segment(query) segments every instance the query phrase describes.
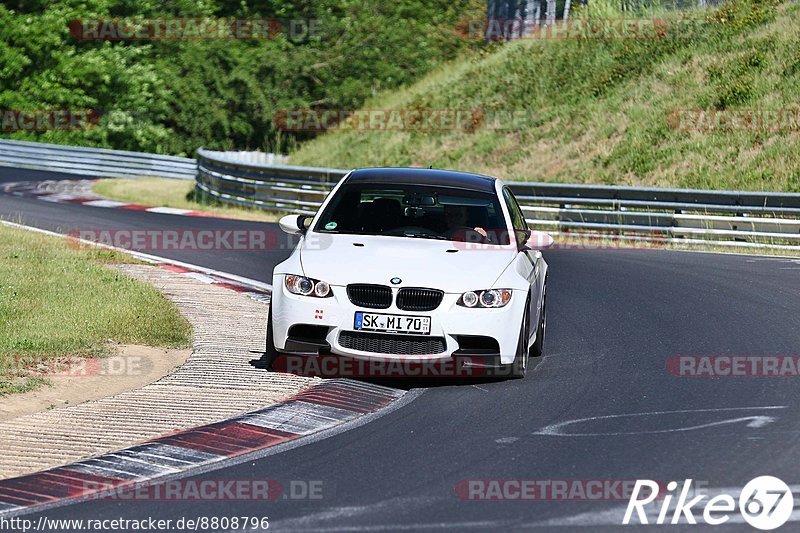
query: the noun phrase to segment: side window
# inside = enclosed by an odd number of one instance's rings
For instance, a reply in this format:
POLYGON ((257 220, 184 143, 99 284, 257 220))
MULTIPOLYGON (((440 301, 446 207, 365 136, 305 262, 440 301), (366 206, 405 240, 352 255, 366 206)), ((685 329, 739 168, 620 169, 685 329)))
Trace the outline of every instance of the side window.
POLYGON ((520 245, 524 243, 528 236, 528 226, 521 209, 513 195, 506 186, 503 190, 503 194, 506 205, 509 211, 513 229, 515 234, 516 242, 520 245))

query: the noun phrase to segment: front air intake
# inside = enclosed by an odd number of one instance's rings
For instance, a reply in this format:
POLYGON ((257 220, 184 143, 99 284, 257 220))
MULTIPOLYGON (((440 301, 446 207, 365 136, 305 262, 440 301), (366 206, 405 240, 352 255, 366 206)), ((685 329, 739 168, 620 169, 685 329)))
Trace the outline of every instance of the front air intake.
POLYGON ((443 337, 418 336, 404 334, 394 335, 380 334, 356 331, 341 331, 339 338, 339 342, 342 347, 358 351, 382 354, 402 355, 413 356, 439 354, 445 352, 446 344, 443 337))

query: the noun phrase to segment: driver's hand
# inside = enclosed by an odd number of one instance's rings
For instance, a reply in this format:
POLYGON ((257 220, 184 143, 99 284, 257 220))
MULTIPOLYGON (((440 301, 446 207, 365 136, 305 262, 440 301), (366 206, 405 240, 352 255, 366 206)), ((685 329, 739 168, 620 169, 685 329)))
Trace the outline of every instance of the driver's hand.
POLYGON ((481 227, 476 227, 472 229, 481 235, 485 238, 489 237, 488 236, 486 230, 485 230, 481 227))

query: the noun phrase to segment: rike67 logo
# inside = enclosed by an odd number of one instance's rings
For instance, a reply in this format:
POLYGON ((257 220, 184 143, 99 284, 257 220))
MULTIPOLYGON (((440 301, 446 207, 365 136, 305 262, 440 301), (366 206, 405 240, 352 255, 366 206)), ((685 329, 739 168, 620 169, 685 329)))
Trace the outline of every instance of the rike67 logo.
POLYGON ((714 525, 721 525, 727 522, 739 522, 743 520, 752 527, 761 530, 773 530, 785 524, 792 516, 794 505, 794 497, 789 486, 781 480, 772 476, 760 476, 747 483, 739 494, 738 501, 730 494, 720 493, 712 497, 708 494, 692 495, 692 480, 687 478, 681 487, 678 482, 672 481, 667 484, 667 492, 660 498, 658 482, 650 480, 637 480, 632 493, 623 519, 622 524, 655 524, 659 525, 684 523, 697 524, 699 518, 701 524, 714 525), (700 517, 695 517, 695 513, 700 513, 700 517))

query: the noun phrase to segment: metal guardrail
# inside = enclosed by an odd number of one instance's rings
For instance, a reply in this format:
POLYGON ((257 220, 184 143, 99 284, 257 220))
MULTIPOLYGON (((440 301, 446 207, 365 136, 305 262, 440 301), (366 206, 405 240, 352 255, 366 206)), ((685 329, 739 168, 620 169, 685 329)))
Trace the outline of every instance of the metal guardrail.
POLYGON ((195 159, 126 151, 80 147, 0 139, 0 166, 34 169, 97 177, 161 177, 179 179, 194 179, 196 175, 196 163, 195 159))
MULTIPOLYGON (((511 186, 530 224, 559 236, 595 242, 599 239, 640 243, 680 243, 759 248, 764 247, 800 250, 800 194, 738 191, 722 191, 522 182, 511 182, 511 186)), ((334 184, 346 174, 347 170, 260 164, 238 160, 229 153, 208 151, 201 148, 198 152, 197 190, 222 202, 288 213, 313 214, 334 184)))
MULTIPOLYGON (((524 182, 511 182, 511 186, 531 226, 567 238, 588 239, 589 245, 600 240, 694 244, 713 244, 723 246, 784 248, 800 252, 800 194, 739 191, 721 191, 524 182)), ((250 152, 220 152, 198 149, 197 160, 135 152, 58 145, 0 139, 0 166, 45 170, 95 177, 137 177, 152 176, 181 179, 195 179, 198 192, 221 202, 279 212, 313 214, 331 189, 348 171, 339 169, 291 166, 269 163, 282 161, 281 156, 250 152)))
POLYGON ((199 148, 197 158, 197 190, 221 202, 276 211, 303 214, 314 213, 330 190, 348 171, 343 170, 279 165, 266 165, 251 162, 242 152, 216 152, 199 148))

